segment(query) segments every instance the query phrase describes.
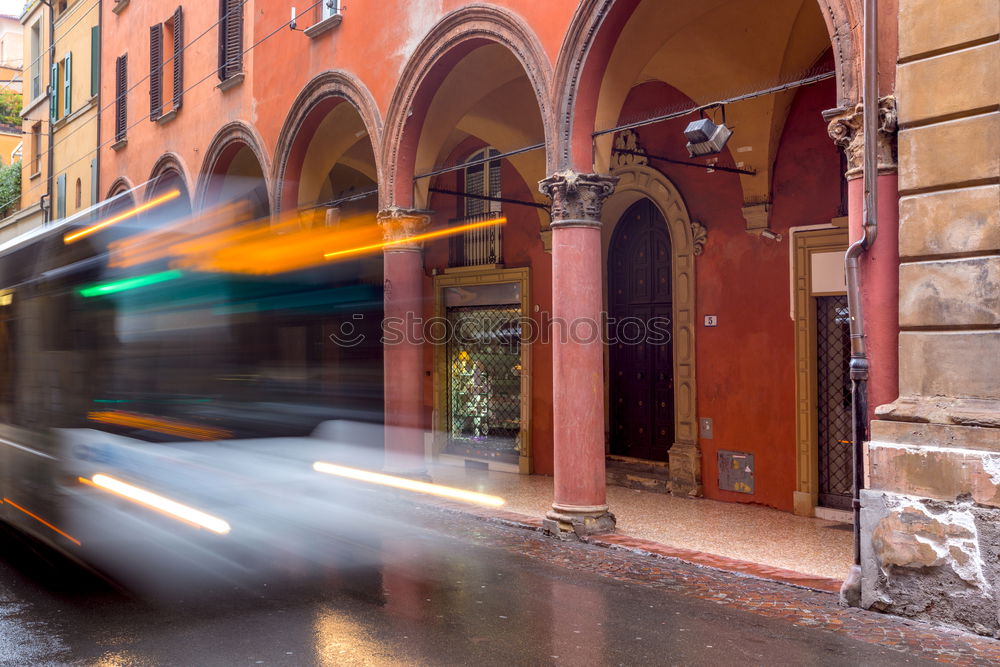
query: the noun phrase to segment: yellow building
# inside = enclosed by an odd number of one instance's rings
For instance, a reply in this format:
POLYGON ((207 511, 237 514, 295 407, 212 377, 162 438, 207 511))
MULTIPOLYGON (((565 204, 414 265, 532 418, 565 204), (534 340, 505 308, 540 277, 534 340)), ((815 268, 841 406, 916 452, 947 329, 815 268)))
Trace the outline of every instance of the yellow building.
POLYGON ((53 178, 50 186, 53 205, 50 219, 59 219, 88 207, 97 201, 98 143, 100 16, 99 4, 83 0, 56 3, 54 30, 55 42, 54 61, 50 66, 51 93, 49 99, 49 114, 54 125, 53 140, 53 178))
POLYGON ((21 157, 22 167, 20 209, 0 222, 0 242, 5 241, 45 222, 49 188, 48 173, 49 118, 48 95, 49 72, 50 14, 49 6, 37 0, 28 4, 20 19, 23 28, 22 85, 23 92, 21 157))

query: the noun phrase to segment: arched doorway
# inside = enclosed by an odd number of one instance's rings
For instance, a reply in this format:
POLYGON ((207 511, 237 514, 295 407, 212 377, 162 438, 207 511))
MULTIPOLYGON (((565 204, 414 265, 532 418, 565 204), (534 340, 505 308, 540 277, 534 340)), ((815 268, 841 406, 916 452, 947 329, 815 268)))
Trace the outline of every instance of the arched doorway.
POLYGON ((610 327, 614 340, 610 348, 611 450, 613 454, 665 462, 674 440, 673 342, 669 332, 673 308, 672 285, 672 253, 668 229, 662 214, 651 200, 643 198, 629 207, 618 223, 609 249, 608 264, 610 327))

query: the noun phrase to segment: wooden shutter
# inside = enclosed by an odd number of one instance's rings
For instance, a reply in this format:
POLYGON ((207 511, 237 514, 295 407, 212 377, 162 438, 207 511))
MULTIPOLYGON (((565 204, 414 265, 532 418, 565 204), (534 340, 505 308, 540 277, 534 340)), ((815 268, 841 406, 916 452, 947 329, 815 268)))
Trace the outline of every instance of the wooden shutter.
POLYGON ((172 19, 173 31, 173 104, 174 110, 179 110, 182 104, 183 90, 183 51, 184 47, 183 32, 183 17, 182 8, 178 7, 175 11, 172 19))
POLYGON ((59 107, 58 103, 59 91, 59 62, 53 62, 51 67, 49 88, 50 100, 50 116, 53 123, 59 118, 59 107))
POLYGON ((67 53, 64 60, 64 66, 63 85, 64 89, 63 96, 63 112, 66 116, 70 115, 72 108, 72 53, 67 53))
POLYGON ((150 120, 155 122, 162 114, 163 104, 162 78, 163 64, 163 31, 162 24, 157 24, 150 26, 150 73, 149 78, 150 86, 149 90, 150 100, 150 120))
POLYGON ((99 93, 100 79, 100 26, 93 26, 91 29, 91 71, 90 92, 91 96, 95 96, 99 93))
POLYGON ((220 0, 220 9, 222 16, 220 23, 220 79, 225 80, 232 76, 242 72, 243 30, 243 0, 220 0))
POLYGON ((115 129, 115 137, 116 141, 122 141, 126 138, 127 124, 127 54, 123 54, 116 59, 116 106, 115 129))

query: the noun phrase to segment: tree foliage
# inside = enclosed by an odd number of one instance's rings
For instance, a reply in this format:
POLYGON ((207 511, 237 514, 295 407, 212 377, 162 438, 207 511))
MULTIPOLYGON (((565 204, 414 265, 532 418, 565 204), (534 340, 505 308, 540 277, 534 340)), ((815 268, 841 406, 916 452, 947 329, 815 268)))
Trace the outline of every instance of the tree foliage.
POLYGON ((0 217, 5 217, 19 209, 19 203, 21 191, 21 161, 16 161, 9 165, 0 167, 0 217))
POLYGON ((0 91, 0 124, 18 127, 20 127, 22 122, 20 116, 22 108, 22 95, 9 91, 0 91))

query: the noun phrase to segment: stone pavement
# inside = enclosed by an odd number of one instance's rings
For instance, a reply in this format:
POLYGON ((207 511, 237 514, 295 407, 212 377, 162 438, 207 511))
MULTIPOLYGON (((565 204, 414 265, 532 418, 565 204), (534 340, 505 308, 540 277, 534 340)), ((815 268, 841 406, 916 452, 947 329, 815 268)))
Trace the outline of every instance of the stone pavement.
MULTIPOLYGON (((853 539, 850 525, 799 516, 758 505, 727 503, 705 499, 685 498, 614 486, 608 486, 608 502, 618 521, 616 535, 603 538, 610 545, 643 550, 715 567, 783 580, 812 580, 803 584, 826 589, 838 589, 853 561, 853 539)), ((430 473, 436 483, 500 496, 506 500, 505 511, 520 515, 511 520, 536 526, 552 503, 552 477, 483 471, 447 465, 434 465, 430 473)))
POLYGON ((1000 664, 1000 642, 944 627, 839 605, 837 596, 831 593, 723 571, 671 558, 658 559, 632 551, 601 548, 600 543, 586 544, 552 539, 519 520, 516 514, 501 512, 493 513, 477 510, 471 515, 468 507, 421 498, 415 506, 414 521, 427 527, 450 531, 463 530, 481 544, 514 552, 576 571, 586 572, 613 579, 627 586, 642 586, 681 596, 708 601, 736 611, 749 612, 763 617, 783 619, 794 626, 844 634, 853 639, 900 652, 900 663, 913 659, 955 665, 1000 664), (473 519, 485 520, 496 529, 477 529, 473 519))

